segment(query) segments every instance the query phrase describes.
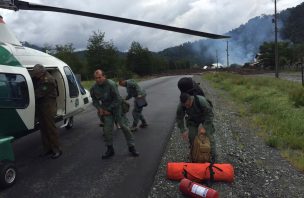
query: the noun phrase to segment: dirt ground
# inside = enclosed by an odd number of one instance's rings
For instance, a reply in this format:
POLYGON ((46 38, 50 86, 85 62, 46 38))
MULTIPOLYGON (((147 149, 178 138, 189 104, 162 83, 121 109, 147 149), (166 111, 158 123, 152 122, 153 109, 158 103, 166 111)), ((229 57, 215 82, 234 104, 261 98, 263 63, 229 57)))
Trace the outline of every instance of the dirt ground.
MULTIPOLYGON (((212 88, 207 81, 202 80, 201 83, 207 97, 213 102, 215 117, 214 122, 216 130, 215 139, 216 137, 216 146, 218 158, 218 163, 230 163, 234 166, 235 174, 234 183, 214 183, 211 187, 220 193, 220 197, 226 197, 233 198, 237 197, 272 198, 283 198, 281 197, 299 198, 304 197, 304 174, 298 171, 287 161, 283 158, 277 150, 266 145, 262 139, 257 135, 258 129, 252 126, 249 118, 240 116, 239 109, 229 98, 227 94, 222 91, 212 88)), ((166 179, 166 166, 168 162, 184 162, 188 161, 188 144, 182 140, 179 130, 175 127, 162 158, 155 180, 150 192, 149 197, 153 198, 164 197, 185 197, 180 192, 178 188, 180 182, 166 179)), ((195 80, 201 80, 196 75, 195 80)))

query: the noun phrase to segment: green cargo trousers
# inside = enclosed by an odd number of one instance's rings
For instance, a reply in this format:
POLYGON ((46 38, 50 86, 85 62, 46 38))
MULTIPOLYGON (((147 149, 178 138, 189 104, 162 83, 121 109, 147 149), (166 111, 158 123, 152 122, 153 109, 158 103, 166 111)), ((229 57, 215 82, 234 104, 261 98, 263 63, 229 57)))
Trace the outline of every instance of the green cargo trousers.
POLYGON ((55 152, 56 151, 60 150, 59 145, 59 141, 58 130, 55 124, 55 118, 57 110, 56 99, 46 99, 42 101, 44 102, 39 102, 36 107, 37 109, 36 113, 37 112, 42 141, 45 151, 49 151, 51 150, 55 152))
MULTIPOLYGON (((209 139, 211 146, 211 154, 215 159, 216 153, 216 144, 214 136, 215 129, 213 123, 211 122, 204 122, 202 124, 206 131, 206 135, 209 139)), ((199 124, 195 123, 191 121, 187 121, 187 127, 189 131, 188 132, 189 142, 191 146, 192 147, 195 138, 198 133, 199 124)))
POLYGON ((120 104, 119 108, 116 109, 114 113, 114 115, 103 116, 104 118, 104 129, 103 127, 104 133, 104 140, 107 146, 113 145, 113 133, 114 123, 115 121, 119 124, 124 135, 127 143, 128 147, 133 146, 135 145, 134 136, 130 130, 129 125, 129 123, 127 117, 122 113, 122 109, 120 104))
POLYGON ((136 104, 135 99, 134 102, 134 107, 132 111, 133 121, 133 126, 137 126, 140 119, 142 123, 146 123, 146 121, 143 115, 142 116, 143 107, 139 108, 136 104))

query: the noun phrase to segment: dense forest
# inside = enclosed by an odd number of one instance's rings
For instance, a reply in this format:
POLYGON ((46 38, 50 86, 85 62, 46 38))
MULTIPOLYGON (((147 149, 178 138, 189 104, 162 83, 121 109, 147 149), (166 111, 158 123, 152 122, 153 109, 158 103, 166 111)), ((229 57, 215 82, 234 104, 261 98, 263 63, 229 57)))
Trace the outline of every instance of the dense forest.
MULTIPOLYGON (((264 15, 253 18, 246 23, 231 31, 226 34, 232 37, 228 40, 217 40, 205 39, 194 42, 188 42, 181 45, 165 49, 159 52, 152 52, 147 48, 143 47, 139 42, 133 41, 127 52, 120 52, 116 47, 112 41, 105 41, 105 32, 97 31, 92 33, 87 43, 87 49, 84 51, 75 51, 72 43, 52 46, 47 44, 41 48, 25 42, 23 44, 27 46, 47 52, 59 58, 71 66, 75 73, 81 74, 82 79, 91 79, 94 70, 101 67, 111 77, 129 77, 135 75, 147 75, 179 69, 187 69, 193 67, 201 67, 205 65, 210 65, 217 61, 227 66, 227 48, 229 53, 229 65, 241 65, 252 63, 259 53, 259 65, 265 68, 273 69, 274 65, 274 33, 273 16, 269 15, 264 15)), ((299 64, 304 56, 304 2, 296 7, 285 10, 278 14, 279 40, 279 62, 281 67, 290 69, 299 64)))

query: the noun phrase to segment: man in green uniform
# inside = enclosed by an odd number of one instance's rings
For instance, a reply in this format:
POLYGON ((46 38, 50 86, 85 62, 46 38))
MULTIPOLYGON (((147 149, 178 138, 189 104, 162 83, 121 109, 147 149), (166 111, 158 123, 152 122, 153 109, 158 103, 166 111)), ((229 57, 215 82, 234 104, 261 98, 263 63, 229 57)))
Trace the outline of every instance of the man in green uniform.
POLYGON ((143 107, 145 106, 140 106, 138 105, 138 101, 140 100, 144 102, 146 101, 145 99, 146 95, 145 91, 132 79, 128 79, 130 80, 121 80, 119 81, 119 85, 125 87, 128 95, 126 96, 125 100, 129 100, 130 98, 134 97, 134 107, 132 113, 133 119, 133 123, 131 129, 131 131, 136 131, 139 120, 141 120, 141 124, 140 127, 142 128, 146 128, 148 125, 143 115, 142 116, 143 107))
POLYGON ((122 111, 122 99, 118 91, 117 85, 113 80, 107 79, 102 70, 96 70, 94 74, 95 79, 96 83, 92 87, 90 91, 93 100, 93 104, 96 108, 101 116, 103 116, 104 121, 104 125, 103 129, 104 133, 104 139, 107 146, 107 151, 102 155, 102 159, 107 159, 111 157, 115 154, 113 146, 113 129, 115 120, 119 124, 123 132, 128 145, 129 151, 133 156, 139 156, 139 153, 135 150, 134 137, 130 130, 128 126, 128 121, 126 117, 122 111))
POLYGON ((57 105, 56 101, 57 93, 57 86, 55 80, 46 70, 42 65, 38 64, 34 66, 32 75, 33 75, 34 88, 36 101, 36 111, 39 122, 40 131, 41 131, 42 140, 45 151, 44 156, 51 155, 51 158, 55 159, 61 156, 62 152, 59 146, 58 130, 55 124, 55 118, 57 110, 57 105))
POLYGON ((211 158, 212 162, 215 162, 216 158, 216 154, 214 134, 215 131, 213 123, 213 119, 214 115, 211 106, 204 96, 197 95, 193 96, 186 93, 181 93, 180 98, 180 103, 177 109, 176 118, 178 126, 182 134, 183 140, 189 140, 190 145, 191 149, 195 138, 198 133, 198 128, 201 123, 206 130, 206 134, 210 141, 211 147, 211 153, 212 157, 211 158), (186 121, 186 127, 185 125, 184 118, 186 121))
MULTIPOLYGON (((99 125, 100 127, 104 127, 104 117, 101 115, 100 115, 98 110, 97 109, 97 114, 100 120, 100 124, 99 125)), ((115 125, 117 129, 121 129, 120 128, 119 124, 115 121, 115 125)), ((99 102, 101 102, 100 100, 99 102)))

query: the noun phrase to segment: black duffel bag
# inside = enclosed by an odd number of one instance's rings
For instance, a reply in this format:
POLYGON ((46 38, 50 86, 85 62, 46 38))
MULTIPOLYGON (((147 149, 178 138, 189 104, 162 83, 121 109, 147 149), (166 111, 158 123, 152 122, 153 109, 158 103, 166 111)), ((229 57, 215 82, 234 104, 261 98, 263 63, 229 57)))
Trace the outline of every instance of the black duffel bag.
POLYGON ((148 105, 147 101, 146 101, 145 97, 137 97, 139 98, 135 98, 135 104, 138 108, 142 108, 148 105))

